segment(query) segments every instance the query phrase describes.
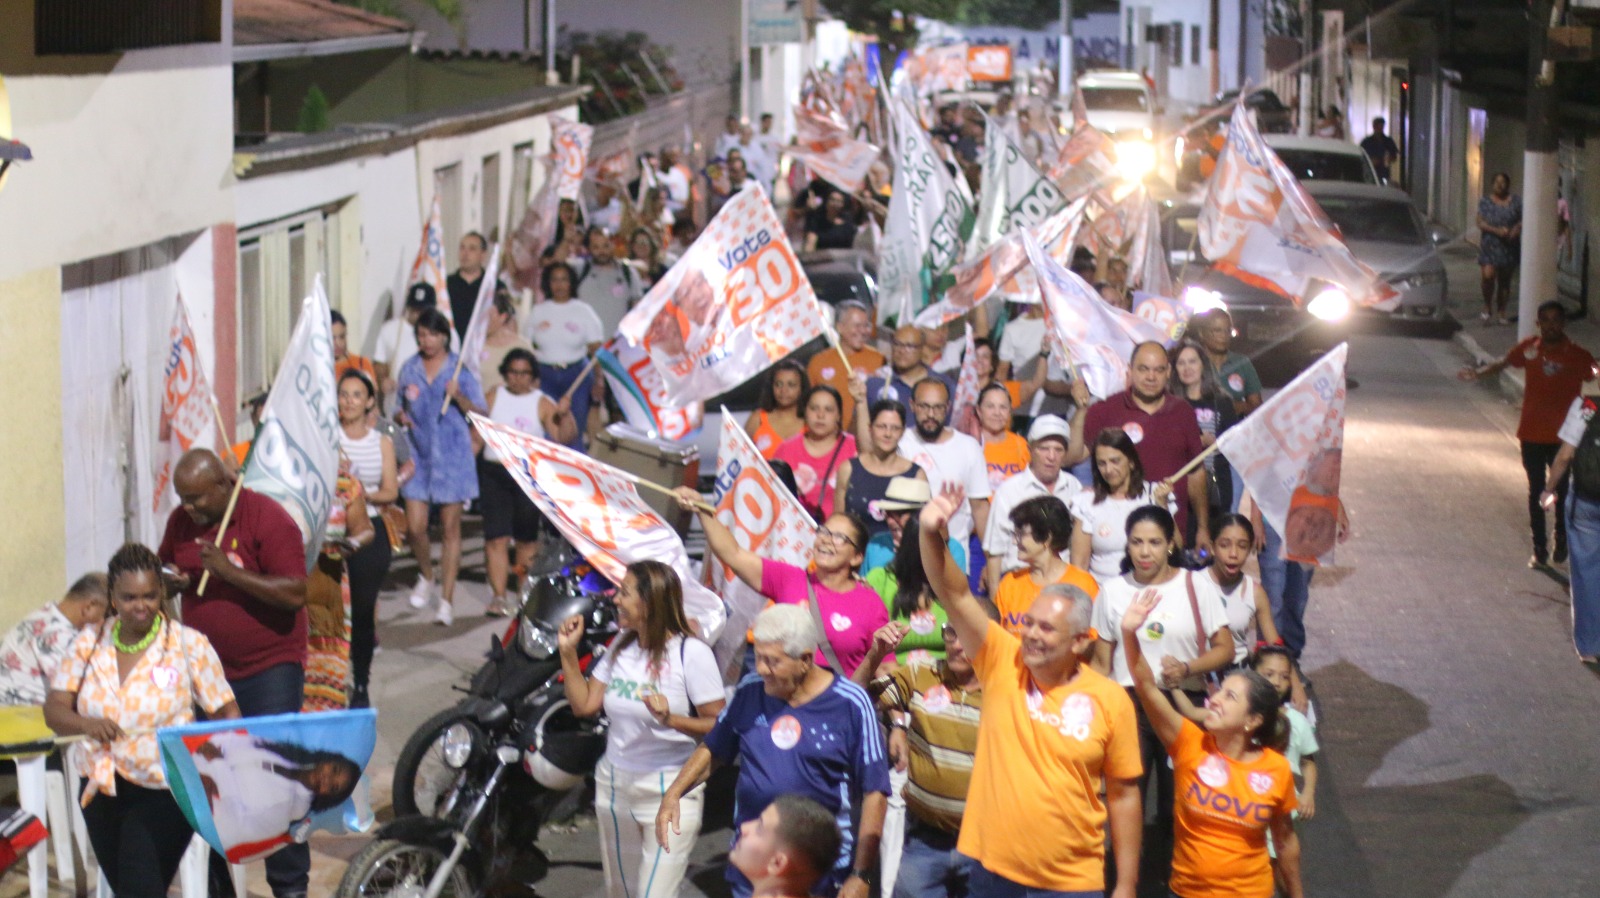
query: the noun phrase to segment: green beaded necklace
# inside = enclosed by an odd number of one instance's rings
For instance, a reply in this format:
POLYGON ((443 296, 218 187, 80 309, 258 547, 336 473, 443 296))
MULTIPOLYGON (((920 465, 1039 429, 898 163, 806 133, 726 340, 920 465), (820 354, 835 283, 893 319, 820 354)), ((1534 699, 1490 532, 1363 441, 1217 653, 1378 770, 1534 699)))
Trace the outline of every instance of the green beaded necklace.
POLYGON ((134 644, 126 644, 121 639, 121 627, 122 621, 117 621, 114 626, 112 635, 115 648, 120 652, 130 654, 141 652, 153 644, 162 629, 163 617, 158 615, 154 623, 144 637, 134 644))

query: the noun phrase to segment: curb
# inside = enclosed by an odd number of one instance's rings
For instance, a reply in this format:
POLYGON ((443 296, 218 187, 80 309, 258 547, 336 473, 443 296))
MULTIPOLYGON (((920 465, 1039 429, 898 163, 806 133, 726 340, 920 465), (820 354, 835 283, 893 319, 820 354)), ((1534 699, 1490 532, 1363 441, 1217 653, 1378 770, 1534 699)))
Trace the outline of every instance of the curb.
MULTIPOLYGON (((1519 405, 1522 400, 1525 384, 1525 377, 1521 369, 1507 368, 1501 371, 1498 381, 1498 386, 1503 396, 1511 403, 1519 405)), ((1485 365, 1499 360, 1499 357, 1486 352, 1474 337, 1461 330, 1452 335, 1452 339, 1469 353, 1477 365, 1485 365)))

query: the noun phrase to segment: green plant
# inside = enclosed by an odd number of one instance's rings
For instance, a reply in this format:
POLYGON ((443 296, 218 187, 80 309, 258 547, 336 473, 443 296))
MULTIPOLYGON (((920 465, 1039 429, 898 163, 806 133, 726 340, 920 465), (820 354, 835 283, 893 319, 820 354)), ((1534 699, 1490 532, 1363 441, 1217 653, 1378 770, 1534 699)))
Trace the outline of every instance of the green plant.
POLYGON ((330 103, 324 92, 317 85, 312 85, 307 92, 298 114, 297 130, 303 133, 314 133, 326 131, 330 126, 330 103))

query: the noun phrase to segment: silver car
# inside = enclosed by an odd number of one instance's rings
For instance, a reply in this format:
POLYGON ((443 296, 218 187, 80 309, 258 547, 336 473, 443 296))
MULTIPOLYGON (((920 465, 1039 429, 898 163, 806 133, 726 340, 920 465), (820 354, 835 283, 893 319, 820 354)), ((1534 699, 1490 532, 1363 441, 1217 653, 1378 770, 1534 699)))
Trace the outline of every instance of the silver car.
POLYGON ((1401 306, 1392 313, 1397 318, 1434 320, 1445 314, 1447 289, 1446 273, 1436 247, 1452 238, 1447 230, 1429 227, 1408 195, 1398 188, 1333 181, 1305 181, 1302 186, 1315 198, 1339 230, 1342 237, 1356 258, 1376 271, 1401 294, 1401 306))

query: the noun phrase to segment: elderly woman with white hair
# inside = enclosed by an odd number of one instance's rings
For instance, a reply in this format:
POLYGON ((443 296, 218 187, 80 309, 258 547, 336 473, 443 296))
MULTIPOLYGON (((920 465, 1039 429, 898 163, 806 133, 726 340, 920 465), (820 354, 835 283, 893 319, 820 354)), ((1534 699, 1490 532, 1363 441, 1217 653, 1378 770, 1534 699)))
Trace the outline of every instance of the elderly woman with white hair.
MULTIPOLYGON (((877 878, 879 845, 889 789, 885 754, 872 701, 860 687, 815 662, 820 639, 807 609, 796 605, 774 605, 758 615, 753 630, 756 675, 744 678, 718 721, 663 796, 656 822, 657 840, 664 848, 679 829, 679 801, 685 794, 707 780, 714 764, 741 763, 736 787, 735 842, 742 826, 779 796, 793 793, 814 799, 836 816, 847 835, 836 865, 814 894, 866 898, 877 878), (860 823, 853 839, 849 837, 852 806, 861 806, 860 823)), ((753 893, 750 881, 731 864, 726 874, 735 898, 747 898, 753 893)))

